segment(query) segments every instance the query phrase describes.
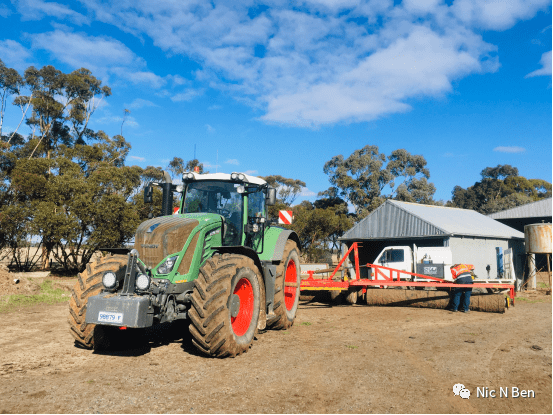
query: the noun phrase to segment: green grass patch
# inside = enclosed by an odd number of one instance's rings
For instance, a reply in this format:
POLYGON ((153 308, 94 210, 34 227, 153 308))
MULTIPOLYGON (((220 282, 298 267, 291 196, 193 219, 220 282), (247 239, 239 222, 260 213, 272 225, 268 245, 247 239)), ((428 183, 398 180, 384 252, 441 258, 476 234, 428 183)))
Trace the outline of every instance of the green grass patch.
POLYGON ((47 280, 39 285, 40 289, 40 292, 36 294, 15 294, 6 296, 0 300, 0 312, 7 312, 20 307, 34 306, 40 304, 55 304, 69 301, 71 293, 62 289, 53 287, 53 281, 47 280))
POLYGON ((351 345, 347 345, 346 347, 350 349, 356 349, 360 346, 351 345))
POLYGON ((551 297, 547 298, 533 298, 519 297, 515 297, 515 303, 521 301, 527 303, 533 304, 534 303, 538 303, 551 302, 551 297))
POLYGON ((299 325, 305 326, 309 326, 313 324, 310 322, 303 322, 299 325))

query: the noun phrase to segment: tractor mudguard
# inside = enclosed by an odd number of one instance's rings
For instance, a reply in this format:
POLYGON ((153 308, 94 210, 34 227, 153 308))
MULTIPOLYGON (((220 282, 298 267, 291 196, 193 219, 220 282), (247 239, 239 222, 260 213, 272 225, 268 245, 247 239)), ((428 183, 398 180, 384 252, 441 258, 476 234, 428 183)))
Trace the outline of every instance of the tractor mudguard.
POLYGON ((283 255, 287 239, 291 239, 297 243, 298 247, 300 246, 299 238, 294 231, 278 227, 270 227, 266 232, 265 246, 262 254, 259 255, 261 261, 280 261, 283 259, 283 255))
POLYGON ((87 310, 85 318, 85 322, 94 324, 120 326, 134 328, 143 328, 153 326, 154 309, 150 305, 150 301, 148 297, 144 296, 123 296, 111 293, 101 293, 88 299, 87 310))

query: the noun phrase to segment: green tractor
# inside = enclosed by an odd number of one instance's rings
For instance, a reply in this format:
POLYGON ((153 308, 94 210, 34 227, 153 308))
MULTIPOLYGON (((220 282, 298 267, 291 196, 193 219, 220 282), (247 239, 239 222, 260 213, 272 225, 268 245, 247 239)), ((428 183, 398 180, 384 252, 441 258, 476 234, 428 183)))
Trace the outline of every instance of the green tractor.
MULTIPOLYGON (((188 320, 192 342, 201 352, 214 357, 234 357, 250 349, 257 331, 267 329, 285 329, 293 326, 300 294, 299 237, 292 231, 274 226, 267 219, 267 207, 275 203, 276 191, 263 180, 243 173, 200 174, 188 172, 183 174, 183 185, 173 185, 166 173, 165 183, 151 183, 163 189, 162 214, 139 225, 135 235, 134 249, 104 249, 109 254, 91 264, 79 275, 72 294, 69 320, 71 332, 79 345, 87 348, 104 349, 112 346, 121 335, 140 334, 140 329, 178 320, 188 320), (176 213, 172 214, 173 192, 182 192, 181 205, 176 213)), ((145 187, 144 197, 147 204, 152 202, 152 185, 145 187)))

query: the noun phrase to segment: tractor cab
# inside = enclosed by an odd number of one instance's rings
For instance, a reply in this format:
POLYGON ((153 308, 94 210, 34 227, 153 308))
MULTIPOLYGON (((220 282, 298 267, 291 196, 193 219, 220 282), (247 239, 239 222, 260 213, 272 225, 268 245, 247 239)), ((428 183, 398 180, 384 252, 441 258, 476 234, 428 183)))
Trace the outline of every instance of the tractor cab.
POLYGON ((222 242, 224 246, 233 246, 244 245, 257 250, 262 249, 262 236, 264 227, 267 220, 267 206, 274 204, 276 195, 275 189, 269 188, 266 182, 259 178, 240 173, 226 174, 222 173, 208 174, 186 173, 183 176, 183 195, 178 214, 203 213, 215 213, 223 217, 224 227, 222 242))

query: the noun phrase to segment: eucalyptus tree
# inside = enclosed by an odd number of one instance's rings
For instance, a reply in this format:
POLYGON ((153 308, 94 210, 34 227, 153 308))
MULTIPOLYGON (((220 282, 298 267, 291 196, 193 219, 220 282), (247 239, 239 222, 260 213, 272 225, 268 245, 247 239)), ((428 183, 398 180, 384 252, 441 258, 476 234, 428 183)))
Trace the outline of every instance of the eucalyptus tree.
POLYGON ((19 95, 21 88, 24 84, 23 79, 15 69, 6 67, 2 60, 0 58, 0 138, 2 138, 3 124, 6 106, 7 103, 10 96, 15 95, 19 95))
POLYGON ((388 157, 379 151, 378 146, 368 145, 355 151, 347 158, 342 155, 335 156, 324 164, 323 170, 328 176, 332 186, 318 195, 328 197, 342 197, 352 205, 358 218, 362 218, 382 204, 388 198, 425 203, 433 203, 433 195, 436 189, 433 184, 427 181, 430 175, 425 158, 421 155, 412 155, 404 149, 395 150, 388 157))
POLYGON ((488 167, 482 170, 481 175, 482 179, 466 189, 459 186, 455 186, 452 192, 452 199, 447 205, 453 207, 476 210, 481 213, 486 214, 492 213, 540 200, 551 197, 552 191, 552 184, 542 179, 530 179, 520 176, 517 168, 509 165, 499 165, 495 167, 488 167))
POLYGON ((101 85, 101 81, 95 78, 89 70, 82 68, 67 75, 50 65, 39 69, 31 66, 25 72, 25 82, 32 95, 20 97, 20 102, 29 102, 32 109, 31 115, 26 122, 34 130, 31 139, 39 139, 29 157, 33 156, 41 145, 41 152, 49 158, 51 151, 55 149, 61 144, 68 146, 75 144, 84 144, 86 139, 96 139, 95 133, 88 128, 88 123, 92 115, 99 106, 102 99, 112 94, 109 87, 101 85), (38 129, 38 134, 34 134, 38 129))
POLYGON ((306 186, 306 183, 301 180, 288 178, 278 175, 272 175, 268 176, 258 176, 263 179, 272 187, 277 188, 277 193, 278 201, 287 206, 291 206, 304 187, 306 186))

